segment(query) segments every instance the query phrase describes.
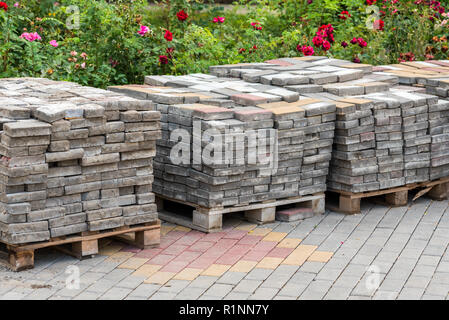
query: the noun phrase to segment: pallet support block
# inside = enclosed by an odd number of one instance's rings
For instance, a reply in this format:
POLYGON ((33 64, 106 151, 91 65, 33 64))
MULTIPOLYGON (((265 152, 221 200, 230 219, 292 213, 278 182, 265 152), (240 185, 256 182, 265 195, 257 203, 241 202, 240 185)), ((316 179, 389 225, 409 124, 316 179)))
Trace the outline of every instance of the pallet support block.
POLYGON ((393 192, 395 193, 390 193, 385 195, 385 199, 386 203, 392 206, 404 206, 408 204, 408 190, 402 190, 404 191, 393 192))
POLYGON ((449 182, 444 183, 440 184, 439 184, 433 187, 428 193, 428 195, 431 199, 439 201, 448 199, 449 197, 449 182))
POLYGON ((13 271, 20 271, 24 270, 31 269, 34 267, 34 250, 20 251, 15 251, 11 250, 9 253, 9 265, 13 271))
POLYGON ((85 240, 87 241, 83 241, 72 243, 72 250, 75 256, 79 259, 87 258, 92 257, 97 254, 98 254, 99 249, 98 248, 98 240, 85 240))
POLYGON ((322 214, 326 213, 325 212, 325 200, 324 195, 322 198, 316 199, 311 200, 311 207, 315 215, 322 214))
POLYGON ((144 249, 154 247, 159 245, 160 243, 160 229, 155 229, 151 230, 141 231, 135 232, 135 245, 141 249, 144 249))
POLYGON ((274 222, 275 220, 276 211, 276 207, 270 207, 266 208, 252 210, 249 210, 245 211, 245 217, 248 221, 253 222, 260 224, 264 224, 274 222))
POLYGON ((222 213, 216 213, 205 211, 203 212, 199 210, 194 210, 193 213, 193 220, 192 222, 194 226, 197 226, 206 231, 206 232, 210 232, 214 230, 221 230, 222 228, 222 213))
POLYGON ((339 205, 340 211, 344 212, 342 213, 353 214, 360 213, 360 198, 353 198, 349 196, 344 195, 340 195, 339 198, 339 205))

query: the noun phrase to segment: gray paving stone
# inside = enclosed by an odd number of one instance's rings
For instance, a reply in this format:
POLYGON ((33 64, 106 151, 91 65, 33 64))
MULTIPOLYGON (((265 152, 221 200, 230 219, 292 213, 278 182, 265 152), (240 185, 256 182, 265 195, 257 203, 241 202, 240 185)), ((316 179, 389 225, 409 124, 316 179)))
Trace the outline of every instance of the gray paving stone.
POLYGON ((174 279, 170 280, 164 285, 160 287, 158 291, 161 292, 178 293, 184 289, 188 286, 190 282, 186 280, 172 280, 174 279))
POLYGON ((278 293, 279 289, 271 288, 259 288, 254 292, 255 293, 248 298, 251 300, 270 300, 278 293))
POLYGON ((373 299, 374 300, 395 300, 398 295, 398 292, 390 291, 385 291, 379 290, 374 294, 373 299))
POLYGON ((147 278, 143 276, 141 276, 129 275, 116 284, 116 287, 126 288, 134 290, 136 288, 147 278))
POLYGON ((246 300, 252 295, 249 293, 237 292, 231 291, 229 294, 228 293, 224 299, 225 300, 246 300))
POLYGON ((274 270, 269 269, 255 268, 248 273, 244 279, 247 280, 257 280, 262 281, 267 279, 273 271, 274 270))
POLYGON ((156 292, 156 293, 152 295, 149 299, 150 300, 171 300, 175 298, 176 294, 177 293, 165 292, 156 292))
POLYGON ((214 284, 218 279, 218 277, 206 276, 199 276, 189 284, 189 287, 204 288, 208 288, 214 284))
POLYGON ((300 271, 302 272, 315 273, 315 274, 319 273, 321 269, 325 266, 325 263, 321 262, 309 261, 307 261, 303 263, 304 264, 300 267, 300 271))
POLYGON ((78 295, 77 296, 72 299, 74 300, 95 300, 99 298, 102 294, 101 292, 96 292, 84 291, 78 295))
POLYGON ((206 296, 210 296, 218 298, 216 299, 221 299, 223 298, 232 290, 233 286, 228 284, 223 284, 215 283, 203 294, 206 296))
POLYGON ((220 277, 217 281, 217 283, 227 284, 236 285, 246 276, 246 273, 240 272, 234 272, 228 271, 220 277))
POLYGON ((195 300, 199 298, 206 290, 205 288, 199 288, 191 287, 187 287, 176 295, 175 299, 180 300, 195 300))
POLYGON ((396 298, 399 300, 420 300, 424 292, 424 289, 406 287, 402 289, 398 297, 396 298))
POLYGON ((125 298, 132 290, 132 289, 116 287, 113 287, 104 293, 99 299, 100 300, 121 300, 125 298))
POLYGON ((247 279, 243 279, 238 285, 234 287, 233 291, 238 292, 248 293, 252 294, 262 283, 262 280, 257 280, 247 279))
POLYGON ((142 283, 137 287, 133 290, 131 292, 128 296, 129 297, 138 297, 143 299, 147 299, 155 292, 160 288, 160 285, 142 283))
POLYGON ((349 296, 352 290, 352 288, 350 287, 343 287, 335 286, 336 285, 332 286, 324 297, 325 300, 346 300, 349 296))

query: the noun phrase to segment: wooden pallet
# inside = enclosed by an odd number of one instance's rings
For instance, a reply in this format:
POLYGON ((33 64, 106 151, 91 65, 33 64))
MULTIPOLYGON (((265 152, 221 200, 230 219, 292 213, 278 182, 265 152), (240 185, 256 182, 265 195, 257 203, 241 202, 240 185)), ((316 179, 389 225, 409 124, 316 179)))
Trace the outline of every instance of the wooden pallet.
POLYGON ((0 250, 0 263, 15 271, 30 269, 34 267, 34 250, 51 247, 80 259, 91 257, 98 254, 98 243, 99 239, 112 238, 128 243, 143 249, 158 246, 160 242, 160 230, 161 222, 158 220, 154 222, 130 226, 125 226, 108 230, 85 232, 63 237, 53 238, 47 241, 25 244, 15 245, 9 244, 1 240, 0 243, 3 244, 3 250, 0 250))
POLYGON ((328 190, 326 200, 330 199, 334 193, 338 196, 338 204, 335 204, 330 201, 326 201, 326 206, 329 210, 349 214, 353 214, 360 213, 360 207, 361 199, 375 197, 384 197, 384 202, 388 205, 396 207, 400 206, 404 206, 408 204, 408 197, 409 191, 413 190, 417 191, 416 195, 412 198, 413 201, 426 194, 431 198, 439 201, 448 199, 449 195, 449 177, 445 177, 437 180, 418 183, 414 183, 399 187, 368 192, 356 193, 338 190, 328 190))
POLYGON ((202 207, 196 204, 156 194, 156 202, 160 219, 166 221, 204 232, 216 232, 222 230, 223 220, 223 215, 229 213, 243 213, 246 220, 259 224, 274 222, 277 209, 288 206, 312 208, 314 214, 322 214, 325 210, 325 198, 324 193, 318 193, 313 195, 301 197, 292 197, 283 199, 266 201, 249 205, 209 208, 202 207))

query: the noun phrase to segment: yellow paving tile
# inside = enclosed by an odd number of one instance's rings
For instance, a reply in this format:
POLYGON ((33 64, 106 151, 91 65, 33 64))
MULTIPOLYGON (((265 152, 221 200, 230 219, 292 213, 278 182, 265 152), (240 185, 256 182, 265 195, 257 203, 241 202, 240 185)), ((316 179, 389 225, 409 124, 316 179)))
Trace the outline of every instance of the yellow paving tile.
POLYGON ((300 245, 281 263, 283 264, 301 266, 314 251, 316 250, 317 246, 309 245, 300 245))
POLYGON ((247 273, 251 271, 257 264, 257 262, 255 261, 248 261, 243 260, 239 261, 231 267, 230 271, 237 272, 243 272, 247 273))
POLYGON ((161 228, 161 236, 167 235, 166 234, 176 228, 174 227, 176 226, 168 226, 162 225, 161 228))
POLYGON ((271 269, 276 269, 281 263, 284 259, 283 258, 269 257, 265 257, 257 264, 256 268, 271 269))
POLYGON ((107 258, 105 261, 121 262, 121 263, 134 256, 135 254, 136 253, 128 252, 116 252, 107 258))
POLYGON ((119 264, 118 268, 131 269, 135 270, 137 269, 147 262, 150 259, 142 258, 130 258, 120 265, 119 264))
POLYGON ((332 256, 333 254, 333 252, 316 251, 312 253, 307 260, 307 261, 322 262, 328 262, 332 256))
POLYGON ((185 268, 173 277, 173 279, 180 280, 185 280, 192 281, 196 279, 204 270, 203 269, 189 268, 185 268))
POLYGON ((125 245, 119 244, 110 244, 108 245, 99 249, 99 254, 101 255, 110 256, 120 251, 124 246, 125 245))
POLYGON ((242 223, 235 228, 235 229, 240 230, 246 231, 250 231, 256 228, 257 226, 257 224, 247 223, 249 222, 244 222, 242 223))
POLYGON ((287 233, 279 232, 271 232, 267 234, 262 240, 267 241, 272 241, 279 242, 287 236, 287 233))
POLYGON ((256 228, 247 233, 251 235, 264 236, 271 232, 272 230, 273 229, 265 228, 256 228))
POLYGON ((202 272, 202 275, 210 276, 214 276, 219 277, 223 275, 230 267, 229 265, 212 264, 209 268, 202 272))
POLYGON ((177 226, 172 230, 177 231, 188 232, 192 230, 192 229, 182 226, 177 226))
POLYGON ((294 238, 284 238, 277 246, 277 247, 288 248, 295 248, 301 243, 302 239, 294 238))
POLYGON ((162 272, 158 271, 145 280, 144 283, 150 283, 163 285, 171 279, 176 275, 176 273, 170 272, 162 272))
POLYGON ((133 273, 132 274, 132 275, 137 276, 144 276, 149 277, 161 269, 162 266, 158 265, 144 264, 133 273))

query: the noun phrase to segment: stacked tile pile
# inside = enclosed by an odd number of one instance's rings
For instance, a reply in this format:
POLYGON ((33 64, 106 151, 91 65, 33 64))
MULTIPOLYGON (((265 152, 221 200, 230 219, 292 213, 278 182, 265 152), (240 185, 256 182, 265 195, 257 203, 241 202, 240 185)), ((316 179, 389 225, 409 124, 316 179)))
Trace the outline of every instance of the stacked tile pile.
POLYGON ((155 111, 151 102, 137 100, 107 91, 65 82, 56 82, 45 79, 2 79, 0 83, 0 107, 2 128, 0 144, 1 164, 1 188, 0 239, 11 244, 35 242, 86 231, 97 231, 158 220, 152 189, 153 173, 152 160, 156 152, 155 144, 160 135, 159 112, 155 111))
MULTIPOLYGON (((438 134, 446 134, 446 103, 422 94, 426 89, 421 86, 410 86, 403 70, 397 70, 401 65, 374 67, 342 60, 322 57, 304 57, 300 58, 284 58, 258 63, 214 66, 210 68, 210 74, 193 74, 185 76, 149 76, 145 78, 145 84, 110 88, 141 99, 154 100, 166 119, 173 118, 170 107, 194 104, 199 104, 225 108, 234 112, 234 116, 228 119, 215 119, 220 122, 241 121, 232 125, 247 127, 251 119, 236 115, 244 110, 253 112, 270 111, 273 128, 278 129, 278 169, 269 182, 260 177, 258 191, 265 190, 276 198, 280 195, 289 196, 293 194, 305 195, 324 190, 326 186, 324 177, 329 170, 328 159, 332 157, 328 183, 332 189, 359 192, 379 190, 427 180, 445 175, 447 170, 445 160, 446 136, 431 137, 438 134), (337 105, 337 117, 335 120, 335 105, 337 105)), ((158 191, 170 197, 185 199, 194 192, 189 189, 189 184, 198 185, 187 172, 193 170, 205 173, 205 166, 183 166, 189 169, 182 172, 184 178, 170 176, 166 169, 174 171, 168 155, 174 143, 169 141, 170 133, 181 124, 167 120, 163 125, 164 141, 160 143, 161 154, 157 158, 158 191)), ((435 71, 441 78, 446 67, 441 63, 421 65, 421 73, 414 77, 414 83, 422 85, 424 80, 436 86, 435 71)), ((236 198, 224 196, 220 189, 202 186, 207 192, 203 193, 202 205, 236 204, 236 198), (206 202, 209 194, 220 200, 206 202)), ((268 199, 266 195, 251 198, 254 186, 240 186, 239 204, 268 199)), ((229 170, 221 184, 237 185, 229 170)), ((254 179, 254 173, 249 174, 246 169, 240 179, 254 179)), ((231 123, 220 123, 221 128, 231 127, 231 123)), ((199 201, 197 195, 189 200, 195 203, 199 201)), ((236 166, 234 172, 242 172, 243 168, 236 166)), ((444 89, 444 78, 437 85, 444 89)), ((416 65, 405 65, 409 69, 417 69, 416 65)), ((208 128, 219 123, 203 124, 208 128)), ((236 190, 230 189, 229 195, 235 195, 236 190)), ((188 125, 190 132, 193 127, 189 121, 188 125)), ((265 120, 269 129, 268 116, 265 120)), ((191 150, 190 158, 196 153, 191 150)))
POLYGON ((400 64, 376 67, 376 69, 390 75, 397 75, 404 90, 416 92, 427 92, 428 94, 440 97, 442 100, 435 101, 434 98, 428 105, 428 127, 427 131, 430 136, 431 141, 430 146, 430 179, 432 180, 449 176, 448 144, 449 132, 447 128, 449 124, 448 109, 449 85, 449 62, 446 60, 432 60, 430 61, 420 62, 416 61, 412 62, 405 62, 400 64))
MULTIPOLYGON (((234 78, 196 74, 182 77, 158 76, 146 76, 146 85, 134 85, 113 87, 109 89, 143 99, 149 99, 156 103, 156 107, 162 114, 162 141, 158 141, 158 153, 155 159, 155 178, 154 191, 159 195, 188 202, 210 208, 248 204, 300 195, 308 195, 325 191, 334 130, 335 104, 305 97, 300 98, 299 93, 272 85, 251 82, 234 78), (174 164, 170 156, 174 146, 178 145, 179 139, 170 139, 176 129, 183 129, 193 138, 202 136, 203 131, 213 129, 222 132, 227 129, 236 130, 236 134, 247 138, 254 130, 256 135, 267 136, 266 147, 259 152, 270 159, 268 163, 251 164, 247 161, 252 152, 248 152, 249 145, 245 143, 232 145, 231 150, 238 151, 244 155, 234 160, 244 160, 242 164, 216 164, 195 163, 194 155, 204 154, 203 150, 193 150, 199 144, 192 140, 185 143, 190 146, 186 162, 174 164), (199 130, 195 131, 195 121, 199 122, 199 130)), ((216 67, 222 73, 227 75, 230 69, 239 70, 240 74, 249 74, 248 70, 234 65, 216 67)), ((270 67, 274 64, 256 64, 270 67)), ((202 148, 209 143, 203 140, 202 148)))
POLYGON ((330 189, 357 192, 363 192, 367 191, 378 190, 380 185, 377 179, 378 169, 378 164, 375 151, 376 146, 373 109, 375 104, 370 100, 349 98, 341 99, 337 102, 337 110, 336 129, 334 143, 334 149, 332 155, 331 172, 328 178, 328 185, 330 189))

